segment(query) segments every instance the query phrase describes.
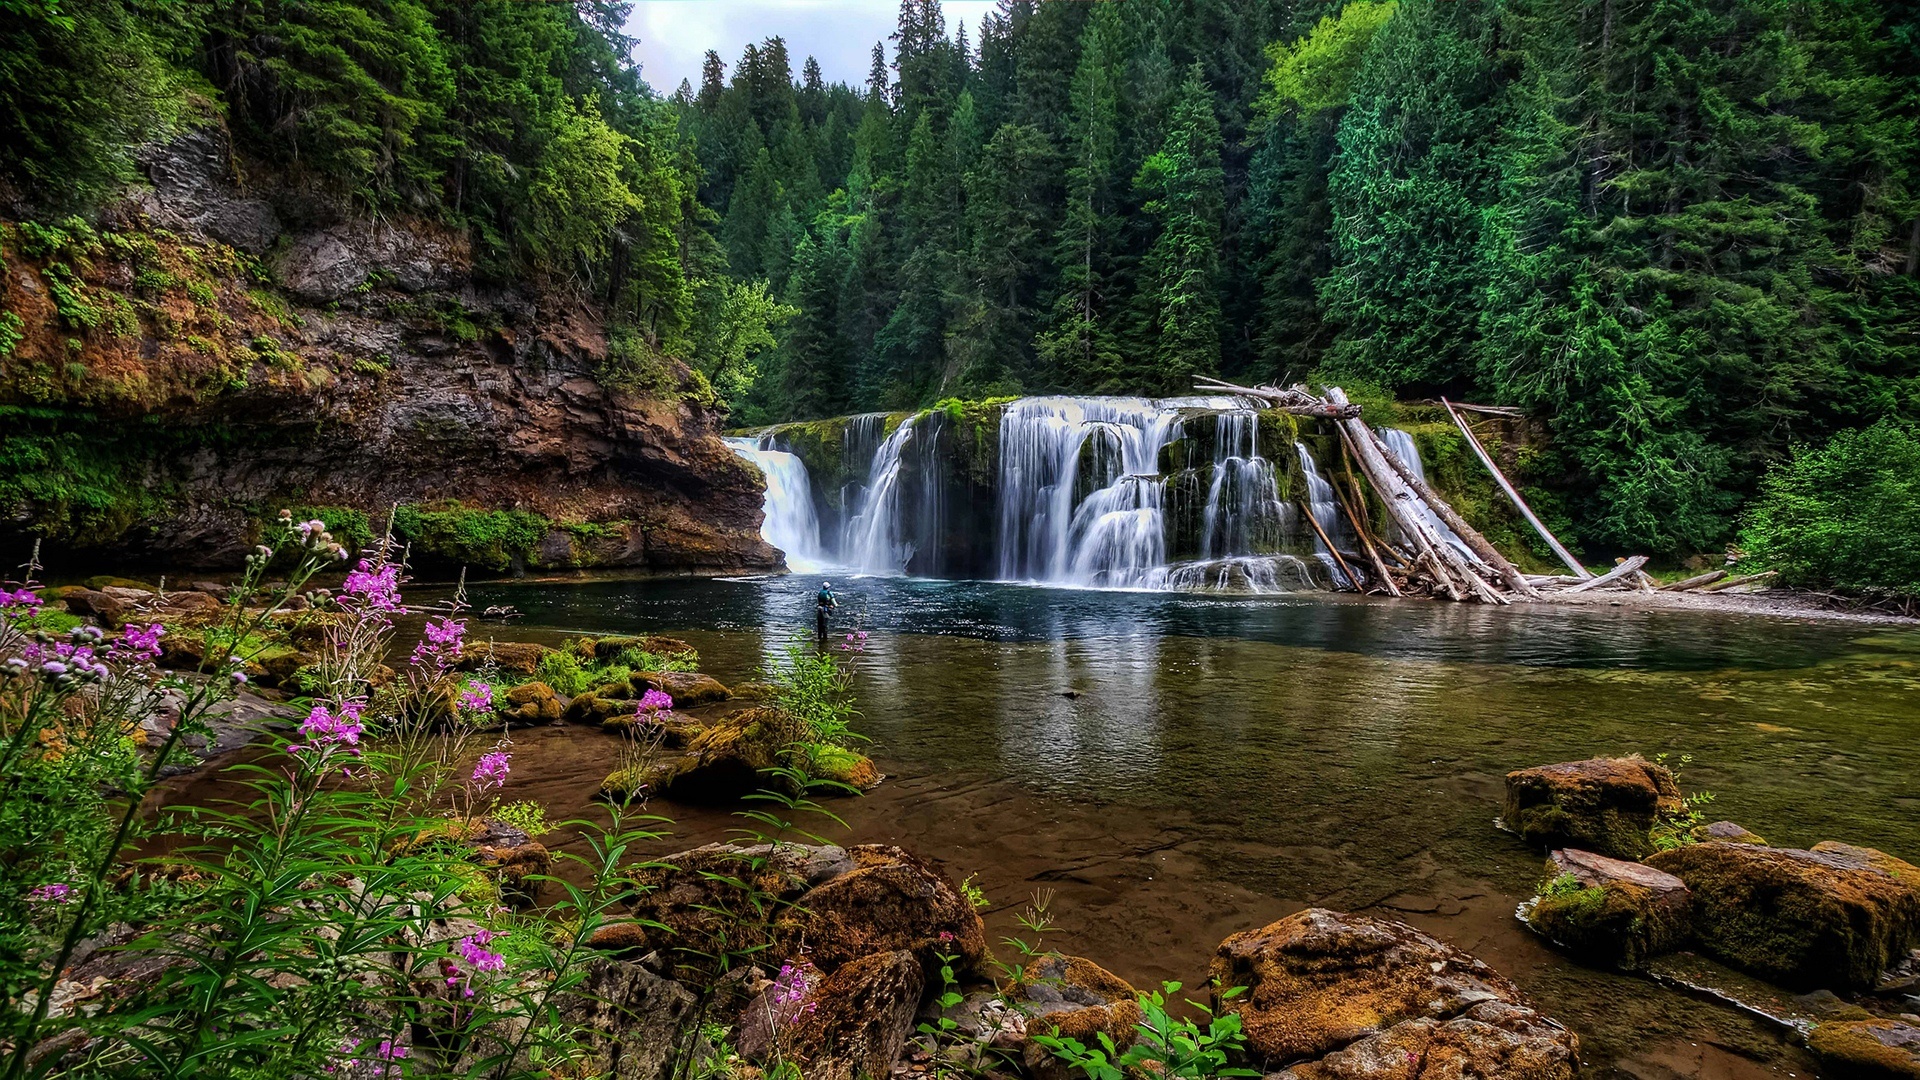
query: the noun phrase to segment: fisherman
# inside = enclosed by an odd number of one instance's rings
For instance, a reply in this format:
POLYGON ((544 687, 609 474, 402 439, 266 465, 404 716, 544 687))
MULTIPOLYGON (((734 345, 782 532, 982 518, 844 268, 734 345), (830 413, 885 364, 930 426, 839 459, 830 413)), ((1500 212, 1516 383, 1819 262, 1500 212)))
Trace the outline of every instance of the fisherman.
POLYGON ((838 607, 830 582, 823 581, 816 597, 816 634, 819 647, 823 649, 827 646, 829 611, 838 607))

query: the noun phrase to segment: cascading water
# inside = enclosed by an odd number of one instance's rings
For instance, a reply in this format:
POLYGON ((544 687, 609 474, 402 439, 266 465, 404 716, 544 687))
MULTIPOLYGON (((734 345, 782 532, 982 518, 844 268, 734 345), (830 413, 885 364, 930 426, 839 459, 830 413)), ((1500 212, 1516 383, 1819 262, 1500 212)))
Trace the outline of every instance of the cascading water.
MULTIPOLYGON (((1302 475, 1307 487, 1307 507, 1314 520, 1330 539, 1339 532, 1339 511, 1335 493, 1331 485, 1318 473, 1316 464, 1307 446, 1303 443, 1295 443, 1302 475)), ((1326 543, 1316 534, 1314 538, 1315 554, 1325 566, 1336 582, 1345 587, 1353 585, 1341 570, 1326 543)))
POLYGON ((808 472, 803 462, 793 454, 761 447, 753 439, 729 438, 724 441, 736 453, 759 468, 765 479, 764 515, 760 534, 770 544, 784 553, 789 569, 805 573, 827 562, 821 542, 808 472))
MULTIPOLYGON (((1383 427, 1376 430, 1382 441, 1408 468, 1413 475, 1424 483, 1426 479, 1420 454, 1411 434, 1403 430, 1383 427)), ((1470 563, 1479 564, 1481 560, 1444 522, 1423 500, 1411 499, 1409 504, 1414 514, 1439 537, 1462 554, 1470 563)))
POLYGON ((858 510, 848 521, 841 551, 847 565, 863 573, 902 573, 913 554, 913 545, 904 535, 902 505, 902 452, 914 435, 919 416, 904 421, 876 450, 858 510))
POLYGON ((1000 423, 999 562, 1001 579, 1131 588, 1143 584, 1148 573, 1166 562, 1159 451, 1182 432, 1179 409, 1189 402, 1126 398, 1034 398, 1006 405, 1000 423))
POLYGON ((1238 410, 1217 415, 1212 478, 1203 514, 1200 553, 1203 560, 1244 554, 1274 548, 1287 530, 1288 506, 1279 496, 1273 464, 1259 453, 1258 415, 1252 411, 1238 410))

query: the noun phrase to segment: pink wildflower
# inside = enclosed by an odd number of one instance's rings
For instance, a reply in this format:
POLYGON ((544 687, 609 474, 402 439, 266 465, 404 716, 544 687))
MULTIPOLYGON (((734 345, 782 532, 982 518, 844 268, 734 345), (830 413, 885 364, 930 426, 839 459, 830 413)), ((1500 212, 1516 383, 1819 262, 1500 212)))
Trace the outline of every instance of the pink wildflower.
POLYGON ((674 702, 671 696, 660 690, 650 688, 644 693, 637 706, 637 712, 642 714, 651 713, 670 712, 673 708, 674 702))
POLYGON ((109 655, 116 660, 128 660, 136 662, 153 661, 162 654, 160 639, 165 633, 165 627, 158 623, 148 624, 128 624, 120 640, 110 648, 109 655))
POLYGON ((474 768, 471 779, 482 790, 503 787, 510 770, 509 762, 511 757, 509 753, 495 751, 482 756, 474 768))
POLYGON ((391 614, 403 612, 404 608, 400 601, 399 582, 400 566, 393 564, 374 565, 363 558, 355 569, 347 574, 342 586, 348 607, 364 611, 391 614))
POLYGON ((323 750, 336 745, 356 748, 364 729, 360 719, 365 704, 355 698, 340 703, 335 711, 330 711, 326 704, 316 704, 300 728, 300 734, 307 740, 306 744, 296 744, 288 747, 289 752, 297 754, 309 749, 323 750))
POLYGON ((71 900, 71 888, 68 884, 56 882, 39 886, 27 893, 26 900, 30 903, 56 903, 63 904, 71 900))
POLYGON ((403 1059, 408 1056, 408 1047, 403 1044, 387 1039, 382 1039, 376 1051, 376 1055, 380 1060, 389 1061, 403 1059))
POLYGON ((423 638, 415 647, 410 662, 414 667, 427 669, 437 674, 449 670, 458 660, 462 651, 466 626, 464 622, 443 617, 427 623, 423 630, 423 638))
POLYGON ((460 940, 457 947, 463 959, 475 971, 491 973, 504 971, 506 966, 504 956, 486 948, 493 940, 505 936, 505 932, 498 932, 484 929, 460 940))
POLYGON ((22 588, 13 592, 0 587, 0 612, 26 614, 30 615, 43 604, 40 597, 30 588, 22 588))
POLYGON ((483 682, 474 681, 469 683, 466 690, 457 700, 457 707, 460 711, 477 716, 482 716, 491 712, 493 708, 492 690, 490 686, 483 682))

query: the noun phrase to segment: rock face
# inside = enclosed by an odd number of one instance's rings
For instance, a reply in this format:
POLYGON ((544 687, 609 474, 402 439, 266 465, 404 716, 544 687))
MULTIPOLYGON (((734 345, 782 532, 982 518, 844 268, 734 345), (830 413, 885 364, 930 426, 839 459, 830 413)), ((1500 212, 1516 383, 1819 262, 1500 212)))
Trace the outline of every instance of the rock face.
POLYGON ((1503 820, 1527 842, 1552 848, 1572 847, 1623 859, 1641 859, 1654 850, 1649 834, 1659 814, 1681 810, 1681 795, 1667 768, 1637 757, 1592 759, 1517 770, 1507 775, 1503 820))
POLYGON ((1920 870, 1875 850, 1828 843, 1809 851, 1715 841, 1685 846, 1653 855, 1646 863, 1681 879, 1693 893, 1696 936, 1705 950, 1720 960, 1758 976, 1793 988, 1871 988, 1881 973, 1920 941, 1920 870))
POLYGON ((1866 1019, 1821 1023, 1808 1035, 1808 1046, 1834 1074, 1866 1080, 1920 1080, 1920 1024, 1898 1019, 1866 1019))
POLYGON ((779 557, 758 535, 764 481, 718 438, 723 420, 677 361, 667 361, 674 395, 651 399, 609 389, 594 376, 607 351, 604 311, 563 293, 476 279, 465 237, 438 225, 395 218, 375 225, 291 191, 242 199, 228 180, 223 134, 203 128, 144 155, 154 188, 101 223, 158 245, 140 264, 102 254, 83 269, 87 292, 106 310, 125 310, 131 327, 84 334, 75 353, 36 263, 10 259, 5 307, 22 319, 23 335, 0 379, 0 405, 34 405, 25 435, 85 441, 103 475, 122 478, 127 491, 114 511, 83 527, 63 506, 29 501, 0 508, 0 543, 39 529, 94 558, 157 559, 178 567, 236 567, 279 505, 359 511, 381 528, 393 504, 441 513, 493 513, 486 530, 464 530, 453 520, 409 536, 417 562, 439 571, 604 566, 688 574, 775 568, 779 557), (274 250, 271 285, 251 281, 229 244, 248 251, 274 250), (30 385, 24 371, 56 372, 47 385, 30 385), (297 213, 275 213, 280 199, 299 204, 297 213), (57 373, 86 371, 79 382, 57 373))
MULTIPOLYGON (((1208 972, 1219 988, 1247 986, 1245 994, 1217 1000, 1218 1009, 1240 1014, 1250 1055, 1273 1065, 1327 1054, 1420 1017, 1444 1023, 1487 1001, 1524 1007, 1519 990, 1487 965, 1403 923, 1312 908, 1259 929, 1232 935, 1219 946, 1208 972)), ((1570 1034, 1560 1033, 1570 1055, 1576 1043, 1570 1034)))
POLYGON ((1448 1021, 1423 1017, 1403 1022, 1308 1064, 1292 1067, 1278 1075, 1285 1080, 1541 1080, 1569 1080, 1577 1074, 1577 1046, 1571 1034, 1532 1010, 1500 1001, 1487 1001, 1448 1021))
POLYGON ((769 1061, 776 1046, 782 1055, 800 1064, 807 1080, 847 1080, 888 1076, 914 1030, 916 1013, 926 984, 921 964, 910 951, 876 953, 844 964, 810 989, 800 1001, 782 1004, 771 1000, 779 992, 771 987, 747 1007, 740 1025, 740 1053, 756 1060, 769 1061))
MULTIPOLYGON (((1134 987, 1092 961, 1079 957, 1054 955, 1035 960, 1022 973, 1021 983, 1027 1003, 1021 1007, 1025 1034, 1058 1035, 1093 1047, 1100 1033, 1106 1033, 1120 1047, 1130 1044, 1143 1017, 1134 987)), ((1041 1078, 1066 1078, 1069 1074, 1063 1064, 1041 1045, 1026 1040, 1021 1054, 1028 1073, 1041 1078)))
POLYGON ((1572 849, 1554 850, 1548 861, 1547 876, 1553 886, 1533 904, 1528 921, 1534 930, 1592 960, 1626 968, 1638 968, 1649 958, 1678 948, 1691 934, 1691 894, 1681 879, 1640 863, 1627 862, 1572 849))
POLYGON ((578 1063, 586 1074, 617 1080, 664 1080, 677 1051, 676 1040, 699 1008, 695 996, 679 983, 660 978, 637 962, 603 959, 589 960, 584 978, 574 992, 558 996, 561 1025, 578 1029, 589 1058, 578 1063))

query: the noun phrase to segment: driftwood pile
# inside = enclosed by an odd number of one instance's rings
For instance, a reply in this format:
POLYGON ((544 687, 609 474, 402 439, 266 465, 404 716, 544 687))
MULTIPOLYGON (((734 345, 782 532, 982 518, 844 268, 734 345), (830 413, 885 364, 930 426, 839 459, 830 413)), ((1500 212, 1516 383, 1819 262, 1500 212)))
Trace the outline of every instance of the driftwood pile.
MULTIPOLYGON (((1571 571, 1566 575, 1524 575, 1428 485, 1360 418, 1361 410, 1336 386, 1317 396, 1303 387, 1250 387, 1203 378, 1196 387, 1204 393, 1229 394, 1255 400, 1277 410, 1334 421, 1341 437, 1344 470, 1326 469, 1342 515, 1357 541, 1359 551, 1343 552, 1309 511, 1305 518, 1348 581, 1360 590, 1396 596, 1423 595, 1498 604, 1540 599, 1548 592, 1576 593, 1602 589, 1653 589, 1652 581, 1642 570, 1648 559, 1636 555, 1597 577, 1585 568, 1553 536, 1503 474, 1460 415, 1461 410, 1501 416, 1518 414, 1502 407, 1462 406, 1440 399, 1476 455, 1514 505, 1571 571), (1392 530, 1373 529, 1359 479, 1364 478, 1390 516, 1392 530), (1454 535, 1446 538, 1433 522, 1438 521, 1454 535)), ((1669 585, 1670 590, 1729 587, 1761 579, 1767 575, 1727 579, 1723 572, 1669 585)))

